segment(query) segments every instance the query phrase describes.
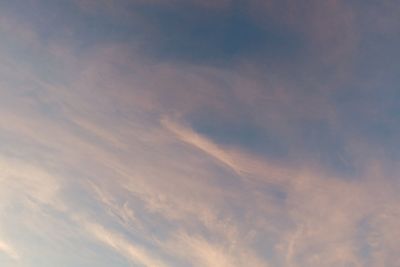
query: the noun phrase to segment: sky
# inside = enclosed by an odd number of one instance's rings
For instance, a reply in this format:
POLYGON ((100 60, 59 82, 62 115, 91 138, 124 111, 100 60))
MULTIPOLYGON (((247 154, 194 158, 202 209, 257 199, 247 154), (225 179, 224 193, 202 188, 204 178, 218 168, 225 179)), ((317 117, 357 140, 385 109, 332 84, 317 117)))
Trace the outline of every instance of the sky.
POLYGON ((400 2, 394 0, 60 0, 16 0, 0 2, 0 265, 8 267, 298 267, 400 267, 400 52, 400 2))

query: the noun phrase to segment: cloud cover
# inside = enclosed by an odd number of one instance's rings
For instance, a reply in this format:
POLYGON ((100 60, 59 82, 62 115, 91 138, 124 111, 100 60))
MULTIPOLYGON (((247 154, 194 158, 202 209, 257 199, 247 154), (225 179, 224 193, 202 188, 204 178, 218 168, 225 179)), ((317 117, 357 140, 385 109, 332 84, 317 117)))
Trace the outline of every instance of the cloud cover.
POLYGON ((396 45, 399 41, 396 11, 400 9, 396 1, 384 1, 375 5, 359 1, 185 1, 63 1, 56 5, 51 1, 37 0, 1 3, 0 80, 0 261, 6 266, 227 266, 399 266, 400 262, 397 249, 400 245, 398 179, 399 112, 398 76, 396 45))

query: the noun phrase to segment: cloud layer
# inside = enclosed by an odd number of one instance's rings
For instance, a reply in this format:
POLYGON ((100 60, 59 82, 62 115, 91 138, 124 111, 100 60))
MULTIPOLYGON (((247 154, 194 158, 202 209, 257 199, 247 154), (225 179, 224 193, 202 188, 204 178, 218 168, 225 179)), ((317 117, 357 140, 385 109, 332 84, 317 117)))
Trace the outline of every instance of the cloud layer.
POLYGON ((194 1, 63 1, 56 5, 44 0, 1 4, 0 13, 0 144, 0 263, 10 267, 39 266, 149 266, 153 267, 184 266, 212 267, 269 266, 295 267, 308 266, 399 266, 400 222, 398 167, 399 155, 399 105, 397 56, 399 4, 388 0, 375 5, 358 1, 194 1))

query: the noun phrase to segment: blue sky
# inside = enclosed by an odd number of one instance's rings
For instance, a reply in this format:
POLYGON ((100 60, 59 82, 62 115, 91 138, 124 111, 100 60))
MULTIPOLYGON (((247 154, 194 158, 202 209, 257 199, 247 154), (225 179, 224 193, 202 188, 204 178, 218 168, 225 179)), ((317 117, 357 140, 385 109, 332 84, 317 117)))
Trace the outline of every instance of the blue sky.
POLYGON ((399 195, 400 95, 399 82, 400 4, 393 0, 374 1, 210 0, 64 0, 60 1, 32 0, 0 2, 0 265, 9 267, 92 266, 207 267, 400 266, 399 195))

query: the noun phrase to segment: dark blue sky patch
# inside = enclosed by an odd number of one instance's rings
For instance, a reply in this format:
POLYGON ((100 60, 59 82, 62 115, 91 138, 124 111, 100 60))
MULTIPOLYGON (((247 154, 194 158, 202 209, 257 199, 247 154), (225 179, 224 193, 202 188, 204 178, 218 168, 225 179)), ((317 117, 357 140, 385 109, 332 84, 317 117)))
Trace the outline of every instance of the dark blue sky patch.
POLYGON ((117 17, 110 15, 105 16, 103 12, 84 12, 74 1, 62 0, 56 2, 48 0, 27 2, 27 1, 16 0, 6 4, 0 2, 0 14, 7 14, 9 13, 18 14, 16 22, 29 25, 35 28, 35 32, 43 43, 50 43, 55 40, 62 41, 76 49, 76 52, 81 55, 85 55, 88 51, 92 51, 95 46, 111 43, 115 43, 128 45, 138 42, 144 42, 145 37, 148 33, 145 27, 146 23, 142 18, 134 16, 134 5, 126 3, 123 1, 119 2, 122 6, 128 8, 127 12, 130 16, 117 17))
POLYGON ((303 121, 302 124, 303 124, 301 133, 299 136, 301 157, 311 159, 319 164, 323 167, 334 172, 341 174, 341 177, 350 178, 357 174, 356 169, 353 163, 353 159, 346 149, 346 144, 344 140, 343 134, 340 130, 334 129, 330 126, 328 122, 321 120, 312 120, 310 121, 303 121))
POLYGON ((158 58, 189 61, 197 63, 226 61, 240 57, 250 56, 264 57, 283 60, 297 53, 298 48, 302 46, 301 38, 289 29, 271 22, 267 25, 257 24, 246 12, 245 7, 233 8, 229 10, 214 10, 197 8, 186 5, 172 8, 153 6, 144 7, 139 11, 146 19, 150 25, 159 30, 156 43, 150 44, 158 58))
POLYGON ((390 158, 396 160, 400 159, 400 154, 398 150, 400 143, 400 138, 398 133, 400 132, 400 92, 398 84, 400 80, 387 73, 380 78, 372 74, 368 77, 360 78, 361 82, 354 84, 346 90, 338 90, 331 99, 336 107, 341 121, 343 130, 348 136, 352 136, 360 140, 368 140, 368 146, 372 151, 374 147, 380 147, 383 153, 390 158))
POLYGON ((103 16, 103 13, 85 13, 74 4, 68 1, 61 1, 56 3, 47 0, 36 4, 28 4, 18 0, 10 4, 4 5, 4 10, 20 14, 20 19, 35 25, 42 40, 64 39, 73 41, 78 50, 86 51, 93 48, 93 44, 112 43, 117 42, 127 44, 140 43, 143 53, 160 60, 167 60, 182 61, 192 63, 218 63, 225 64, 230 63, 232 59, 250 58, 269 64, 280 62, 289 62, 302 53, 305 43, 300 34, 267 18, 261 23, 257 22, 248 14, 246 4, 234 4, 228 9, 217 9, 203 8, 192 4, 165 5, 157 4, 127 4, 130 2, 121 2, 131 16, 118 18, 111 16, 103 16))

